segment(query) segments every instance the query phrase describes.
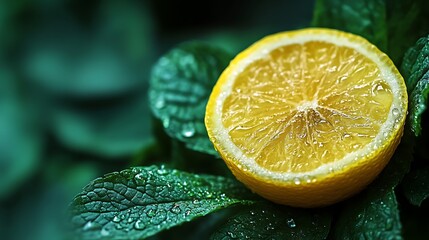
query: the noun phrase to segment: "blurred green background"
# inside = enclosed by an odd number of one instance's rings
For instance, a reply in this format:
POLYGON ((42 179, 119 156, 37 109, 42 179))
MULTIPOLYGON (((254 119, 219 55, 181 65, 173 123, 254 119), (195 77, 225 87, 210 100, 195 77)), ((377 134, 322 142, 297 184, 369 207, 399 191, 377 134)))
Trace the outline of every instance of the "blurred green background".
POLYGON ((152 129, 152 115, 148 107, 147 92, 151 66, 163 54, 181 42, 193 40, 202 40, 223 48, 235 54, 263 36, 271 33, 309 26, 315 1, 308 0, 232 1, 228 0, 206 1, 151 0, 133 1, 9 0, 2 0, 0 7, 0 228, 0 238, 10 240, 56 240, 65 238, 63 226, 64 215, 71 200, 90 181, 103 174, 124 169, 137 163, 133 159, 156 141, 152 129))

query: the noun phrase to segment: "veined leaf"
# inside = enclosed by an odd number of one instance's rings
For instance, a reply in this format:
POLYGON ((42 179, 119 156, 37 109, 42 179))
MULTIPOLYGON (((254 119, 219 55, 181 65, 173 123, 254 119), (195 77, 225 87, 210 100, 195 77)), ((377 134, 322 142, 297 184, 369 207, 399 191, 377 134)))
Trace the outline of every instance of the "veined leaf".
POLYGON ((429 71, 429 36, 418 39, 415 45, 408 49, 404 56, 401 67, 401 72, 403 75, 406 82, 408 92, 412 93, 419 80, 423 77, 425 73, 429 71))
POLYGON ((423 0, 408 1, 396 0, 364 0, 360 1, 348 0, 317 0, 314 11, 313 22, 313 26, 322 27, 334 28, 353 33, 362 36, 374 44, 383 51, 386 52, 396 65, 400 65, 404 53, 418 38, 427 33, 429 25, 429 13, 427 1, 423 0))
POLYGON ((330 229, 331 217, 332 216, 321 210, 312 210, 292 208, 268 203, 253 205, 249 208, 244 209, 232 217, 211 236, 212 240, 229 239, 291 239, 326 239, 330 229))
MULTIPOLYGON (((411 126, 411 129, 417 137, 420 135, 422 130, 421 123, 422 116, 427 108, 429 95, 429 70, 418 82, 412 93, 411 92, 410 101, 409 118, 411 126)), ((429 68, 429 62, 428 65, 429 68)))
POLYGON ((161 120, 168 135, 183 142, 191 149, 214 155, 217 155, 212 144, 209 140, 204 123, 205 109, 209 95, 219 76, 232 58, 232 56, 222 49, 198 42, 192 42, 183 44, 172 50, 162 57, 153 68, 149 92, 149 98, 151 107, 155 116, 161 120))
POLYGON ((409 94, 409 120, 411 129, 414 133, 418 137, 421 133, 421 119, 423 114, 427 107, 429 94, 429 36, 419 39, 415 45, 406 52, 401 69, 406 82, 409 94))
POLYGON ((347 202, 343 208, 347 210, 341 212, 337 219, 337 224, 335 227, 334 239, 339 239, 343 240, 348 239, 402 239, 401 234, 401 228, 402 228, 399 216, 398 205, 393 189, 385 191, 381 190, 377 193, 371 191, 363 193, 366 194, 347 202))
POLYGON ((429 26, 429 6, 427 0, 415 0, 411 1, 395 0, 383 0, 386 2, 387 12, 386 21, 388 25, 388 49, 387 53, 392 60, 399 65, 403 58, 405 52, 421 37, 427 34, 429 26))
POLYGON ((333 28, 353 33, 362 36, 380 48, 381 50, 386 51, 388 41, 387 36, 386 13, 384 0, 363 0, 359 1, 349 0, 317 0, 315 6, 312 26, 333 28))
POLYGON ((205 175, 197 175, 161 167, 148 167, 134 168, 107 175, 94 181, 86 187, 84 191, 75 198, 71 206, 73 228, 80 239, 140 239, 148 237, 164 230, 229 206, 237 204, 250 204, 257 198, 243 186, 234 180, 220 177, 205 175))

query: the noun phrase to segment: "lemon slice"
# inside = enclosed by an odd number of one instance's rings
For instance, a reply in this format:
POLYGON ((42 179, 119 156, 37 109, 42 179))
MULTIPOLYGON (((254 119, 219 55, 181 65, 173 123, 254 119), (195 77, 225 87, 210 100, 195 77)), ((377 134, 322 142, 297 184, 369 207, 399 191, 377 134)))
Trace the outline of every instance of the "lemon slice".
POLYGON ((360 191, 378 175, 389 161, 400 141, 407 110, 407 91, 402 77, 390 59, 367 40, 352 34, 330 29, 305 29, 274 34, 263 38, 236 56, 222 74, 214 88, 207 104, 205 122, 210 139, 236 178, 258 194, 277 203, 301 207, 315 207, 327 205, 340 201, 360 191))

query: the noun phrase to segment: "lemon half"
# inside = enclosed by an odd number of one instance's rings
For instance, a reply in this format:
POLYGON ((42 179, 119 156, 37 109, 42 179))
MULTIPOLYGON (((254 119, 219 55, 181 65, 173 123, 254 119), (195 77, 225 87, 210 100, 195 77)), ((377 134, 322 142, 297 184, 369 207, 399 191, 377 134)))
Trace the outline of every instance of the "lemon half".
POLYGON ((372 181, 384 168, 393 154, 401 138, 407 110, 407 92, 403 78, 387 55, 363 38, 352 34, 330 29, 305 29, 279 33, 263 38, 236 56, 221 75, 211 94, 206 109, 205 123, 210 139, 236 178, 258 194, 276 203, 299 207, 317 207, 336 203, 360 191, 372 181))

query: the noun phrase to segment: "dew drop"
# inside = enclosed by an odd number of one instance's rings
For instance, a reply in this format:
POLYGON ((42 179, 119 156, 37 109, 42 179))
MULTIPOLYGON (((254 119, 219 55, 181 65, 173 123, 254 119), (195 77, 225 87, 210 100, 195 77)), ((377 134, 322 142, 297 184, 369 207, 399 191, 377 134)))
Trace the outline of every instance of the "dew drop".
POLYGON ((181 209, 179 205, 174 205, 172 209, 171 210, 172 213, 179 214, 181 211, 181 209))
POLYGON ((134 228, 138 230, 141 230, 145 228, 144 222, 143 221, 139 219, 140 220, 137 220, 134 224, 134 228))
POLYGON ((294 181, 295 184, 298 185, 301 183, 299 178, 295 178, 294 181))
POLYGON ((157 170, 157 173, 161 175, 164 175, 168 173, 167 170, 166 170, 164 165, 162 165, 160 169, 157 170))
POLYGON ((121 220, 118 216, 114 216, 114 219, 113 217, 112 221, 117 223, 121 221, 121 220))
POLYGON ((188 138, 194 136, 195 132, 195 130, 192 126, 188 126, 188 127, 183 128, 182 132, 181 132, 183 136, 188 138))
POLYGON ((155 104, 155 108, 160 109, 164 108, 166 105, 164 97, 160 96, 159 96, 156 101, 155 104))
POLYGON ((230 238, 235 239, 236 239, 237 235, 236 237, 235 233, 228 231, 227 234, 228 234, 230 238))
POLYGON ((89 229, 93 228, 94 224, 90 221, 89 221, 84 225, 83 229, 84 231, 91 230, 89 229))
POLYGON ((399 114, 400 113, 398 108, 394 108, 392 109, 392 113, 394 116, 398 116, 399 114))
POLYGON ((168 128, 170 125, 170 120, 167 116, 166 118, 164 118, 162 122, 164 127, 164 128, 168 128))
POLYGON ((153 209, 151 209, 147 212, 147 216, 149 217, 153 217, 157 214, 156 213, 153 209))
POLYGON ((135 175, 135 179, 136 181, 140 181, 144 180, 144 174, 142 173, 137 174, 135 175))
POLYGON ((295 228, 296 226, 296 224, 293 218, 289 218, 288 220, 287 218, 287 225, 291 228, 295 228))

